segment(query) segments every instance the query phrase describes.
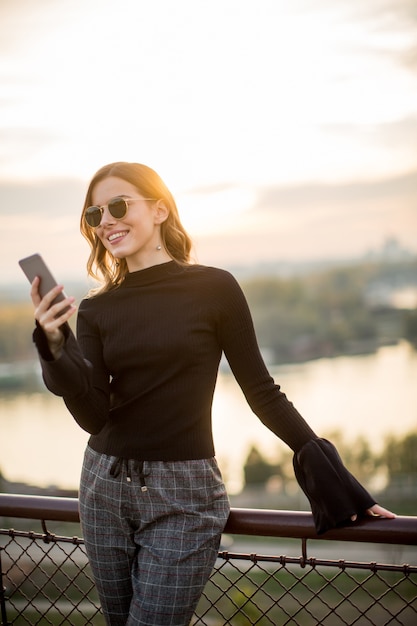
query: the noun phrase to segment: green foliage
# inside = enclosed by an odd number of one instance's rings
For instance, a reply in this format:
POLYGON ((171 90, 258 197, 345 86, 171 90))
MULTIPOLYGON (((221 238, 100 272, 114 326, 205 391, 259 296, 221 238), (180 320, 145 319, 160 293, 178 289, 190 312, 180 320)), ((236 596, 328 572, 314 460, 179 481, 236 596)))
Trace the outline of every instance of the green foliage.
MULTIPOLYGON (((35 326, 34 313, 32 303, 24 302, 14 302, 4 305, 0 309, 0 363, 14 363, 20 361, 29 360, 35 358, 35 351, 32 340, 32 334, 35 326)), ((73 317, 70 321, 70 325, 74 328, 75 323, 73 317)))
MULTIPOLYGON (((276 363, 303 361, 319 357, 370 351, 386 340, 392 341, 404 337, 417 344, 417 311, 403 312, 392 308, 388 311, 369 302, 369 293, 376 286, 382 288, 415 282, 417 273, 417 260, 403 263, 379 264, 368 263, 350 267, 329 269, 291 278, 261 277, 246 281, 242 284, 252 312, 260 346, 272 350, 276 363)), ((32 304, 25 299, 24 303, 15 301, 3 304, 0 310, 0 364, 33 358, 34 354, 31 338, 34 324, 32 304)), ((75 317, 69 321, 73 328, 75 317)))
POLYGON ((361 482, 365 484, 379 472, 386 472, 385 451, 382 455, 374 452, 371 447, 368 440, 362 436, 357 437, 354 441, 347 442, 340 431, 327 433, 327 438, 335 445, 344 463, 351 473, 361 482))
MULTIPOLYGON (((374 452, 366 438, 358 437, 354 442, 346 442, 340 432, 327 433, 327 438, 334 443, 344 463, 351 473, 367 488, 374 492, 370 484, 377 475, 386 477, 386 485, 383 497, 385 506, 394 510, 399 514, 416 515, 415 495, 417 486, 417 432, 411 432, 402 437, 391 436, 387 438, 382 453, 374 452)), ((292 465, 292 455, 291 451, 280 452, 280 457, 272 463, 265 459, 255 446, 250 451, 244 466, 245 487, 265 486, 272 476, 279 476, 281 480, 281 492, 285 494, 287 482, 293 474, 292 465)))
POLYGON ((34 326, 33 306, 29 303, 23 303, 13 303, 0 309, 0 363, 9 363, 34 357, 34 355, 31 337, 34 326))
POLYGON ((396 438, 393 436, 388 437, 385 444, 385 448, 383 454, 383 458, 388 470, 389 476, 393 479, 399 476, 406 475, 414 475, 417 479, 417 433, 411 433, 402 438, 396 438))
POLYGON ((255 446, 253 446, 249 453, 244 466, 244 470, 245 484, 248 486, 252 486, 264 484, 274 475, 282 476, 282 467, 278 464, 271 464, 266 460, 255 446))
POLYGON ((320 357, 371 351, 382 343, 404 337, 417 341, 417 312, 409 313, 404 321, 405 313, 387 305, 379 305, 372 301, 369 294, 380 288, 384 291, 400 283, 404 276, 412 277, 412 270, 416 274, 417 262, 404 264, 384 265, 363 264, 359 266, 333 269, 295 278, 256 278, 242 284, 253 315, 259 344, 272 350, 276 363, 301 361, 320 357))
POLYGON ((406 339, 415 345, 417 345, 417 309, 412 311, 408 311, 405 316, 404 327, 404 335, 406 339))

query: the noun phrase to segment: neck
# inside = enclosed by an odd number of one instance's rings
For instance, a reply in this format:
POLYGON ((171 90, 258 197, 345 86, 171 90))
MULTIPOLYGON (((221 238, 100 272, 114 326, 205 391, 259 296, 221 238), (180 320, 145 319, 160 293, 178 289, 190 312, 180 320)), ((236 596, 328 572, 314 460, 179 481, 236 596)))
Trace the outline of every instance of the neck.
POLYGON ((127 262, 129 273, 142 270, 154 266, 166 263, 172 260, 172 258, 164 248, 162 248, 159 250, 156 249, 146 256, 139 259, 128 259, 127 262))

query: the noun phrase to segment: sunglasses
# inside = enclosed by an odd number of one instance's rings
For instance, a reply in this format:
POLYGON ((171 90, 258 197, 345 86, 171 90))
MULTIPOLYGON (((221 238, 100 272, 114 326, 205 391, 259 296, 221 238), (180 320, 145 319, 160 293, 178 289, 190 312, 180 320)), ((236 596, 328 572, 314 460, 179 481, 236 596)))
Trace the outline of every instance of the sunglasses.
MULTIPOLYGON (((121 219, 126 215, 128 208, 128 201, 122 197, 115 197, 108 202, 107 207, 109 212, 114 219, 121 219)), ((85 211, 84 218, 88 225, 95 228, 99 226, 101 222, 104 209, 104 206, 90 206, 85 211)), ((137 198, 143 200, 155 200, 152 198, 137 198)), ((136 200, 133 198, 129 198, 129 200, 136 200)))

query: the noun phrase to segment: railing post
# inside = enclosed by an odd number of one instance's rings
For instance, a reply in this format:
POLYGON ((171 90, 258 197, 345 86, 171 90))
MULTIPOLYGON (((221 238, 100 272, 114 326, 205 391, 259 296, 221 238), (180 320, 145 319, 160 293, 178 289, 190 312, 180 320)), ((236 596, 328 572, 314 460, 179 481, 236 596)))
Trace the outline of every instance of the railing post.
POLYGON ((3 573, 2 558, 2 554, 3 548, 0 547, 0 596, 1 618, 1 626, 9 626, 9 623, 7 619, 6 600, 5 592, 5 588, 3 585, 3 573))

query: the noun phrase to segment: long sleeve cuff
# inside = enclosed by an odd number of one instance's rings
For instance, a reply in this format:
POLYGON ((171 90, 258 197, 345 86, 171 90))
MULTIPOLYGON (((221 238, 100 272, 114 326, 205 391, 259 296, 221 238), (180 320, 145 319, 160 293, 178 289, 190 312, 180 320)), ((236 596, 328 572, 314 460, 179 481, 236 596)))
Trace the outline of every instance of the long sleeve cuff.
POLYGON ((365 511, 374 505, 375 501, 371 496, 345 467, 334 445, 325 439, 315 439, 308 442, 294 455, 293 460, 295 475, 300 486, 309 500, 316 528, 317 534, 322 534, 332 528, 343 525, 349 522, 352 515, 362 516, 365 511))
MULTIPOLYGON (((32 335, 33 341, 38 351, 40 357, 45 361, 53 361, 54 358, 50 350, 46 336, 42 328, 36 319, 36 325, 32 335)), ((72 332, 67 322, 60 327, 64 336, 64 340, 67 341, 72 332)))
POLYGON ((49 390, 56 395, 68 398, 79 397, 88 392, 90 388, 92 369, 91 364, 86 361, 80 351, 77 341, 68 324, 67 323, 62 326, 62 330, 64 334, 65 341, 60 357, 55 360, 50 350, 46 336, 38 323, 33 333, 33 339, 39 354, 43 379, 46 386, 49 390))

